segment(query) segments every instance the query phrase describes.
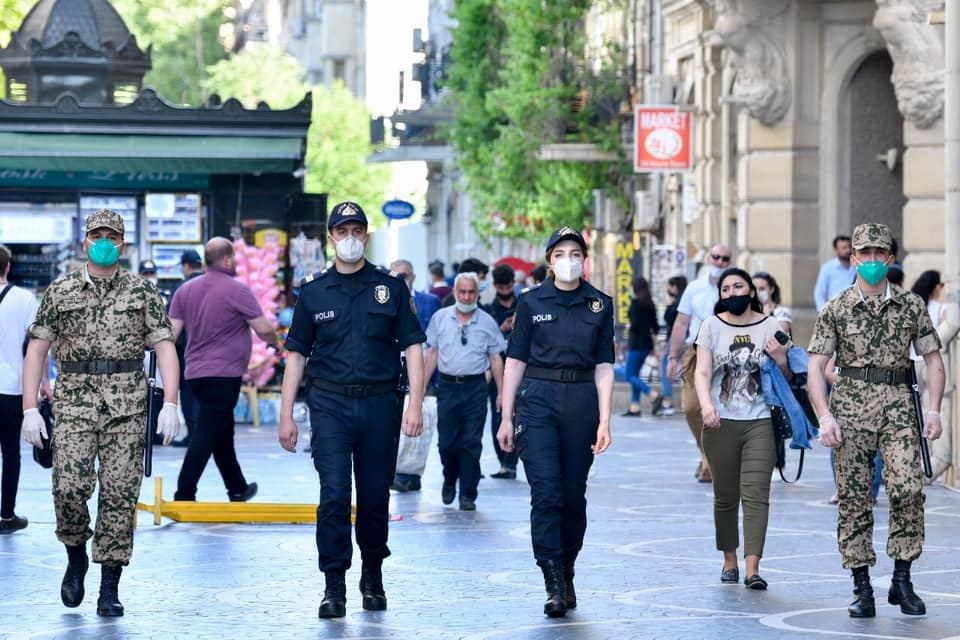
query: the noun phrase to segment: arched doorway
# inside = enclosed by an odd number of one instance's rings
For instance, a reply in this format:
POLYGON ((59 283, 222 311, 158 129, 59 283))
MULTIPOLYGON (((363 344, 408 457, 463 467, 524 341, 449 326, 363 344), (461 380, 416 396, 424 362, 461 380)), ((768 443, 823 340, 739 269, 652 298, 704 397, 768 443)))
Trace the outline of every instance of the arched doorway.
MULTIPOLYGON (((903 119, 897 107, 896 95, 890 79, 894 65, 886 50, 875 52, 865 58, 852 75, 845 97, 847 103, 844 110, 848 115, 846 131, 840 131, 846 150, 844 154, 848 181, 848 194, 838 200, 847 204, 849 211, 839 213, 838 222, 846 217, 849 222, 848 231, 865 222, 878 222, 888 225, 901 247, 897 260, 903 261, 904 253, 902 246, 903 210, 906 200, 903 194, 902 156, 903 150, 903 119)), ((843 181, 839 181, 838 188, 844 189, 843 181)))

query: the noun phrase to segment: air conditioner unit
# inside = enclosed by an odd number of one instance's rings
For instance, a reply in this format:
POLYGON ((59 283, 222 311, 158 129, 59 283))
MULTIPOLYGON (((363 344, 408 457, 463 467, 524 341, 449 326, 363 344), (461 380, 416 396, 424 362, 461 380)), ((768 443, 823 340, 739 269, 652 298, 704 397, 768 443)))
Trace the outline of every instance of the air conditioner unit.
POLYGON ((634 192, 634 230, 651 230, 656 228, 659 220, 659 204, 657 200, 655 192, 647 190, 634 192))

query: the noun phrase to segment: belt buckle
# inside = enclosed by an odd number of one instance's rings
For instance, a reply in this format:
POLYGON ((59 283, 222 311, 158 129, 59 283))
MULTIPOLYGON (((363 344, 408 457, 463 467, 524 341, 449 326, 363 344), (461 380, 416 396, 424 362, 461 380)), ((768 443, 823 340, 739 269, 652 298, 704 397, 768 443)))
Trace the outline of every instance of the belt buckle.
POLYGON ((892 386, 895 382, 895 376, 896 372, 893 370, 885 370, 884 373, 885 383, 892 386))
POLYGON ((107 362, 97 360, 90 362, 91 367, 90 365, 89 369, 91 374, 101 375, 107 373, 106 368, 107 362))
POLYGON ((560 371, 560 382, 573 382, 575 377, 573 371, 564 369, 560 371))

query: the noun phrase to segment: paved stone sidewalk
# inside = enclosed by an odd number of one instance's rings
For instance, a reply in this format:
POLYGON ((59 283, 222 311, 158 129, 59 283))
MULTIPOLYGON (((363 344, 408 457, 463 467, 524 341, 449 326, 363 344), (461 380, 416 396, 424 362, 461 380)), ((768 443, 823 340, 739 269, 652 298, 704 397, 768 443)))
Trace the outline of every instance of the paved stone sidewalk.
MULTIPOLYGON (((18 513, 31 519, 29 529, 0 538, 0 638, 229 638, 562 639, 821 638, 960 639, 960 495, 938 485, 928 489, 926 550, 914 571, 916 586, 928 604, 928 616, 910 619, 884 601, 893 562, 883 554, 887 520, 886 497, 881 493, 877 522, 878 565, 873 572, 879 611, 876 620, 851 620, 844 609, 851 598, 851 579, 840 567, 835 536, 835 508, 826 502, 832 491, 826 451, 818 448, 808 455, 803 478, 796 487, 774 482, 769 533, 761 570, 771 589, 761 593, 719 582, 721 559, 713 540, 711 486, 694 481, 694 445, 682 418, 618 418, 614 419, 614 446, 594 464, 588 495, 589 528, 577 575, 579 608, 561 620, 542 617, 543 581, 531 555, 528 520, 529 494, 525 482, 489 479, 497 465, 486 435, 478 511, 469 514, 441 504, 438 456, 432 453, 422 493, 393 494, 392 553, 384 567, 389 610, 364 613, 357 588, 359 565, 348 573, 348 617, 331 621, 316 618, 323 580, 317 569, 313 525, 184 524, 167 521, 156 527, 147 513, 140 516, 133 562, 124 572, 120 593, 128 614, 119 619, 101 619, 94 613, 99 572, 93 566, 87 580, 87 598, 77 610, 62 607, 58 592, 66 555, 55 538, 48 472, 34 464, 25 445, 18 513)), ((257 501, 316 502, 319 487, 308 455, 282 452, 272 428, 239 427, 239 458, 249 480, 259 482, 257 501)), ((157 448, 153 472, 166 480, 166 498, 171 498, 183 449, 157 448)), ((226 500, 221 481, 211 461, 200 487, 199 500, 226 500)), ((153 482, 144 483, 143 501, 152 502, 153 482)))

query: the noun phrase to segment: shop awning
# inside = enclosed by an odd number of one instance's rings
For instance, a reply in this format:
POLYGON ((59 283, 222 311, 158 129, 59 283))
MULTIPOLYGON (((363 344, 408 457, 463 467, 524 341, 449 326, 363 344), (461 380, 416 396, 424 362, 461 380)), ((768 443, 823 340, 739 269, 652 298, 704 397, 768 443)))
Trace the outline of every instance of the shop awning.
POLYGON ((0 132, 0 169, 16 169, 58 171, 108 171, 171 172, 199 174, 285 173, 297 169, 301 164, 303 138, 131 135, 67 134, 0 132))

